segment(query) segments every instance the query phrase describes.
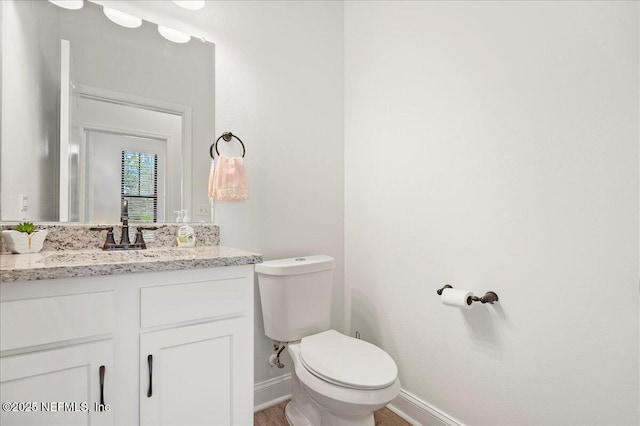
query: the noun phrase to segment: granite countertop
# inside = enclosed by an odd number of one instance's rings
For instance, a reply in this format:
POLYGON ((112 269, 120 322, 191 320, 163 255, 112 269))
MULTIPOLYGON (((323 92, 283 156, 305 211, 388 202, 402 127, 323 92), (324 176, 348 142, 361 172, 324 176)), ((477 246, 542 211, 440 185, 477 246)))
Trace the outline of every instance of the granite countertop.
POLYGON ((27 254, 3 254, 0 258, 0 283, 62 278, 95 276, 141 272, 149 272, 225 266, 253 264, 262 262, 262 255, 223 246, 215 245, 213 246, 198 246, 191 248, 151 248, 146 250, 124 251, 80 250, 49 251, 27 254))

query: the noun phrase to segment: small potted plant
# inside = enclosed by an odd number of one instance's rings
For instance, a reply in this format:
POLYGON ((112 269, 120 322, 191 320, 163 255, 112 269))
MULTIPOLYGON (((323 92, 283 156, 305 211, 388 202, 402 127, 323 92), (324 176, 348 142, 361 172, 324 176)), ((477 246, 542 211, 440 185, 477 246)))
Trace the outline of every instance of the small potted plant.
POLYGON ((47 230, 42 230, 36 231, 32 222, 24 222, 17 225, 15 230, 3 230, 2 234, 7 250, 17 254, 28 253, 35 253, 41 251, 48 232, 47 230))

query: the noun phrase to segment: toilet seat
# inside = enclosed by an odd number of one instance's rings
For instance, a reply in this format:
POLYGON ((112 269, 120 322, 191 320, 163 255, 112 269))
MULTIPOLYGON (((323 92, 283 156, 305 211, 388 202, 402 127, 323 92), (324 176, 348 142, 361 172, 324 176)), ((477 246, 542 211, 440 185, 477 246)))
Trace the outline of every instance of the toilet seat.
POLYGON ((395 363, 391 357, 380 348, 368 342, 346 336, 334 330, 328 331, 305 337, 300 341, 300 357, 302 365, 312 374, 321 379, 339 386, 353 389, 368 390, 382 389, 391 386, 396 380, 398 371, 395 363))

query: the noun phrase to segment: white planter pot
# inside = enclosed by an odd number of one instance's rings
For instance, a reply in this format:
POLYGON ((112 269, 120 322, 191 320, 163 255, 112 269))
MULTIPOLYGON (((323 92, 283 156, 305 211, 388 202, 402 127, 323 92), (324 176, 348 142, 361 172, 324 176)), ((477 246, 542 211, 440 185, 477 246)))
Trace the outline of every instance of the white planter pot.
POLYGON ((42 230, 29 234, 12 230, 3 230, 2 233, 6 248, 11 252, 20 254, 27 253, 35 253, 41 251, 43 247, 43 244, 48 233, 48 230, 42 230))

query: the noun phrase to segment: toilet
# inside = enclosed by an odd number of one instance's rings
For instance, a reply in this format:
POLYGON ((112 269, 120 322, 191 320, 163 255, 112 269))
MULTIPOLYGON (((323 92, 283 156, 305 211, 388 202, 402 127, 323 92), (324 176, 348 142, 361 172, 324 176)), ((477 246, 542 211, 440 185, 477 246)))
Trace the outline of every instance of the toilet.
POLYGON ((397 366, 391 357, 380 348, 368 342, 347 336, 330 328, 330 319, 333 270, 335 266, 334 258, 323 255, 310 256, 268 261, 256 265, 266 337, 285 344, 293 362, 292 400, 286 406, 285 413, 290 426, 374 426, 373 412, 383 407, 395 398, 400 390, 397 366))

